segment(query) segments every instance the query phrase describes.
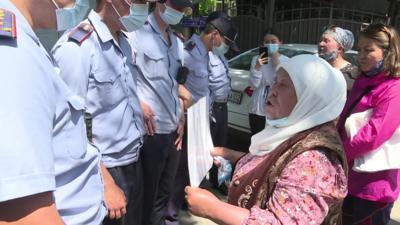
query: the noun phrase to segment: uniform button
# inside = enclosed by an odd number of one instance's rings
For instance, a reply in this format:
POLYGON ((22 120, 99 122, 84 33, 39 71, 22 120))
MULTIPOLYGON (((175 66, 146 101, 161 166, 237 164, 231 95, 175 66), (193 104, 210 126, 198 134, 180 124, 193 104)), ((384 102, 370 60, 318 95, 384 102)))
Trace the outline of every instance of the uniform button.
POLYGON ((239 182, 241 181, 237 180, 235 181, 234 182, 234 186, 237 186, 241 183, 239 182))

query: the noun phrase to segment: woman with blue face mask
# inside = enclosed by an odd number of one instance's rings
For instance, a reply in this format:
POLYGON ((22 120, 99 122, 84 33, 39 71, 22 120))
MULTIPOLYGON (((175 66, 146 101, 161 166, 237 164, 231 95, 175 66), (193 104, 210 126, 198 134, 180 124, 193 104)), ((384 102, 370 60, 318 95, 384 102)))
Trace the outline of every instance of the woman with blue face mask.
POLYGON ((400 130, 400 119, 399 115, 400 107, 400 53, 399 36, 394 27, 382 24, 373 24, 360 32, 358 43, 358 59, 360 74, 355 81, 352 89, 349 94, 345 107, 338 122, 338 129, 342 140, 349 165, 349 190, 343 206, 344 225, 359 224, 384 225, 388 224, 390 220, 390 214, 394 203, 398 198, 400 191, 400 168, 383 169, 377 166, 390 164, 384 158, 375 158, 372 153, 378 154, 382 153, 386 155, 385 150, 398 151, 396 139, 392 140, 400 130), (353 117, 363 121, 353 133, 349 127, 353 127, 353 117), (367 162, 368 159, 379 159, 373 163, 376 167, 364 167, 362 161, 367 162), (384 150, 383 146, 387 146, 384 150))
POLYGON ((286 56, 282 55, 278 52, 280 44, 282 43, 279 38, 274 34, 268 33, 264 35, 263 45, 259 48, 265 50, 260 52, 260 54, 254 57, 251 64, 250 73, 249 85, 254 91, 252 92, 250 105, 249 106, 249 122, 252 135, 256 134, 264 128, 266 124, 265 117, 265 113, 266 97, 268 94, 268 92, 274 81, 276 74, 275 68, 280 62, 288 59, 286 56))
POLYGON ((319 57, 323 58, 335 68, 340 70, 343 74, 346 80, 347 86, 347 90, 350 91, 355 79, 358 74, 358 70, 356 65, 354 65, 345 58, 345 52, 349 51, 353 46, 354 42, 354 38, 353 33, 349 30, 344 29, 336 26, 331 26, 323 32, 323 33, 318 44, 318 53, 319 57))

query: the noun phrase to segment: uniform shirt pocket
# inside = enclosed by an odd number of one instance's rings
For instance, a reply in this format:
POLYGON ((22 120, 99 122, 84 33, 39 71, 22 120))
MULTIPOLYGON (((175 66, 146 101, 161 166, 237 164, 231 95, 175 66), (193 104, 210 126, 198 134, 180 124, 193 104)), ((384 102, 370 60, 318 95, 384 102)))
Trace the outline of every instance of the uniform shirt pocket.
POLYGON ((156 80, 165 79, 165 74, 166 74, 168 70, 168 66, 166 64, 164 58, 166 57, 160 52, 147 52, 143 53, 143 62, 144 74, 148 79, 152 80, 156 80))
POLYGON ((194 70, 192 74, 191 72, 189 76, 191 76, 193 73, 193 77, 190 78, 191 82, 189 82, 197 87, 193 87, 198 90, 203 89, 208 89, 208 85, 209 79, 208 74, 209 76, 208 70, 204 70, 198 69, 199 70, 194 70))
POLYGON ((226 71, 225 67, 223 63, 217 63, 215 64, 211 64, 211 68, 210 68, 213 75, 213 76, 217 78, 218 77, 225 76, 226 72, 226 71))
POLYGON ((124 98, 124 87, 122 79, 122 69, 116 70, 108 69, 95 72, 91 75, 94 82, 90 82, 89 87, 90 90, 94 90, 93 95, 90 101, 98 101, 101 107, 107 108, 112 108, 120 103, 124 98))

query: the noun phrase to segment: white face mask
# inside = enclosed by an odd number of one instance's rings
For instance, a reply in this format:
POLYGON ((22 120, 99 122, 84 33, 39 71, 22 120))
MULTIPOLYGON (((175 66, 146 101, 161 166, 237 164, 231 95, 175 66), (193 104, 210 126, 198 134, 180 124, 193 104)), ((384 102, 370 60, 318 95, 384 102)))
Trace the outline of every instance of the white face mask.
POLYGON ((164 22, 170 25, 175 25, 179 23, 182 20, 184 13, 174 9, 171 7, 165 4, 164 5, 166 8, 164 12, 160 12, 160 16, 164 22))
POLYGON ((288 123, 288 117, 286 117, 278 119, 268 119, 268 117, 266 117, 266 125, 272 126, 275 127, 283 127, 287 125, 288 123))
POLYGON ((278 52, 279 48, 279 44, 273 43, 267 43, 269 44, 264 44, 264 46, 268 48, 268 53, 270 54, 274 54, 272 53, 278 52))
POLYGON ((70 8, 60 8, 57 3, 53 0, 52 0, 57 9, 56 10, 57 27, 57 31, 60 31, 69 29, 78 25, 80 21, 84 18, 89 8, 89 0, 76 0, 75 3, 74 7, 70 8))
POLYGON ((212 50, 213 54, 214 54, 221 57, 225 55, 229 50, 230 47, 223 42, 222 42, 220 46, 215 46, 214 42, 214 38, 213 41, 213 46, 212 50))
POLYGON ((121 16, 112 3, 112 6, 117 14, 120 18, 119 19, 121 23, 124 27, 127 32, 131 32, 140 29, 144 24, 147 19, 148 15, 148 4, 130 4, 129 3, 125 1, 128 5, 130 5, 130 14, 126 16, 121 16))

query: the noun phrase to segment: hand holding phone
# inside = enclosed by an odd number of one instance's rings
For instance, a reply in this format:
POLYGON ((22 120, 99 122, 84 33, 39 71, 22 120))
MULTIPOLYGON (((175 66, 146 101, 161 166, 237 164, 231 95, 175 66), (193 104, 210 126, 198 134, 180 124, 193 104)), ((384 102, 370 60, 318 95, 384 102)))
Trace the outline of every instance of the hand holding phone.
POLYGON ((267 64, 268 64, 268 47, 264 46, 260 46, 259 49, 259 63, 260 65, 267 64))

